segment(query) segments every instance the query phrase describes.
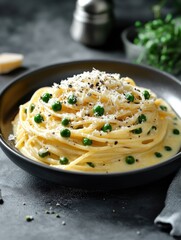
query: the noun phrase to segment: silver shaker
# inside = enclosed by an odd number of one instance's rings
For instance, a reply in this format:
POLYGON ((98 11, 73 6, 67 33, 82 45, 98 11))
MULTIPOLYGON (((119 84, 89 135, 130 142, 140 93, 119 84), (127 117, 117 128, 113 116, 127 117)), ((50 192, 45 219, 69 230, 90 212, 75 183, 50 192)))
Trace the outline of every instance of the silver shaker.
POLYGON ((113 5, 112 0, 77 0, 72 23, 70 30, 71 35, 74 40, 82 43, 89 46, 96 47, 100 46, 105 44, 108 38, 113 26, 113 5))

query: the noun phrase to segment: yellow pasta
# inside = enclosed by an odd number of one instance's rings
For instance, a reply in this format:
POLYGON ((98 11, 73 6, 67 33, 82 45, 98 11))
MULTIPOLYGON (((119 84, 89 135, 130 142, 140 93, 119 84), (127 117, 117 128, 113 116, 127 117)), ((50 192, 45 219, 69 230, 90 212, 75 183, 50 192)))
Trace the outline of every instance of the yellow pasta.
POLYGON ((122 172, 145 167, 164 161, 178 152, 181 144, 181 122, 167 103, 162 99, 158 99, 156 95, 150 90, 137 86, 133 80, 127 77, 122 77, 118 74, 111 74, 94 69, 90 72, 85 72, 74 76, 55 84, 51 87, 45 87, 37 90, 28 102, 20 106, 20 110, 13 122, 13 132, 15 139, 16 148, 26 156, 32 159, 61 169, 78 171, 93 172, 122 172))

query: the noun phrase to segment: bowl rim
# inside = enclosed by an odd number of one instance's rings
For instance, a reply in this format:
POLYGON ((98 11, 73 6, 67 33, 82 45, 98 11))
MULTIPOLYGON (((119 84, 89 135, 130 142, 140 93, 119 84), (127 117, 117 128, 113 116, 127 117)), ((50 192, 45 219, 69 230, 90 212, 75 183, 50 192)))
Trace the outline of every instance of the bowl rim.
MULTIPOLYGON (((2 144, 6 150, 7 150, 17 157, 20 158, 32 165, 36 165, 38 167, 42 167, 48 170, 59 173, 69 174, 77 176, 82 176, 82 175, 92 177, 96 176, 101 177, 105 177, 107 178, 115 176, 122 176, 133 175, 152 171, 152 170, 161 168, 164 166, 168 165, 173 162, 178 158, 181 157, 181 152, 179 152, 167 160, 164 161, 151 166, 146 167, 138 169, 122 172, 113 172, 107 173, 95 172, 97 173, 90 172, 86 172, 67 170, 56 168, 34 160, 27 157, 17 150, 12 148, 7 142, 3 136, 1 129, 1 125, 0 128, 0 144, 2 144)), ((126 61, 120 60, 122 61, 115 60, 89 59, 85 59, 87 60, 82 60, 62 62, 52 64, 41 67, 37 67, 36 69, 30 70, 25 73, 24 73, 17 77, 9 84, 3 88, 0 94, 0 100, 9 88, 13 87, 17 82, 22 81, 22 79, 32 74, 39 74, 37 73, 43 71, 56 67, 66 65, 66 66, 74 64, 88 63, 99 62, 103 62, 117 64, 129 65, 137 67, 141 69, 151 71, 165 76, 169 78, 181 86, 181 81, 180 81, 174 76, 170 74, 154 68, 153 67, 137 64, 126 61)), ((0 101, 0 109, 1 107, 1 102, 3 101, 0 101)))

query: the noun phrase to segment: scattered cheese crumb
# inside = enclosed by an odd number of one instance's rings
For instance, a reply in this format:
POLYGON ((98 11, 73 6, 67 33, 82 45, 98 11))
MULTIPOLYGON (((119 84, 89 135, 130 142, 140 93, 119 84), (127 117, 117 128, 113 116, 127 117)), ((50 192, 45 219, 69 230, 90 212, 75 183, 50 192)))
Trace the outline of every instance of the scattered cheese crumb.
POLYGON ((9 142, 10 141, 15 140, 15 136, 12 134, 11 133, 8 137, 9 142))

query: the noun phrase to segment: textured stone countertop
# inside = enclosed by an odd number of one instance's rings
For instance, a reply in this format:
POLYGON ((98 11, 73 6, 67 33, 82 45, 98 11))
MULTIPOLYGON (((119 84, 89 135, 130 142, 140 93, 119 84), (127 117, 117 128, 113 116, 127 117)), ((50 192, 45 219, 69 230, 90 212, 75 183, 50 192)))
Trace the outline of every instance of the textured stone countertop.
MULTIPOLYGON (((9 160, 0 149, 0 187, 5 204, 0 205, 0 240, 60 239, 77 240, 90 239, 95 240, 100 239, 109 240, 118 239, 131 240, 135 239, 158 240, 162 240, 173 239, 168 234, 159 230, 153 223, 155 218, 163 208, 166 192, 173 175, 149 185, 131 189, 111 191, 94 191, 68 188, 36 178, 25 172, 9 160), (28 223, 25 219, 26 214, 34 216, 34 221, 28 223)), ((69 33, 75 1, 71 0, 67 1, 55 0, 26 1, 20 0, 14 1, 0 0, 0 52, 15 52, 22 53, 25 57, 24 67, 10 74, 0 76, 0 88, 3 88, 12 81, 14 77, 23 72, 42 66, 58 62, 87 59, 106 59, 121 60, 125 58, 119 38, 120 28, 129 24, 129 20, 126 22, 125 12, 121 8, 122 5, 117 1, 116 15, 120 18, 121 23, 114 35, 109 45, 101 49, 90 48, 73 41, 69 33)))

